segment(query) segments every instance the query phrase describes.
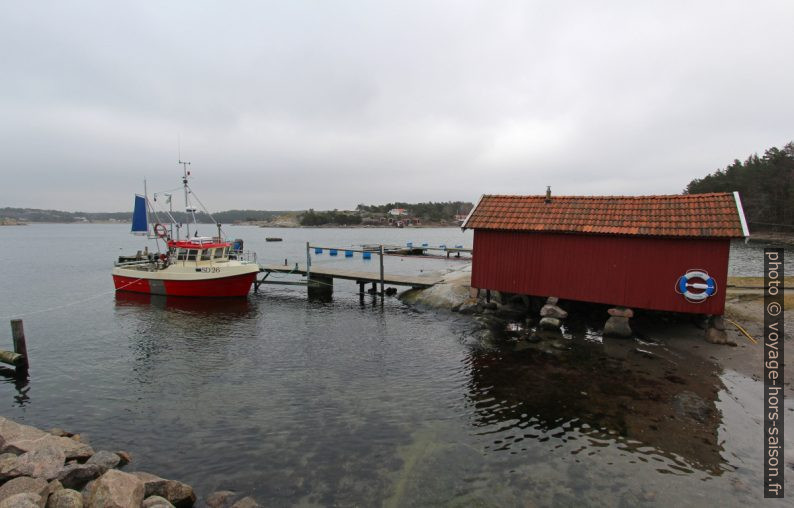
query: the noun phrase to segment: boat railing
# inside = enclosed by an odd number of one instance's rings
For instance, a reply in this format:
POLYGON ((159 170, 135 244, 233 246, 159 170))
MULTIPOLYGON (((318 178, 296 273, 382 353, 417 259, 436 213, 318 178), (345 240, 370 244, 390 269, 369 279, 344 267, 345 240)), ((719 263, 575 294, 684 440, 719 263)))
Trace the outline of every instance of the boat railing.
POLYGON ((152 260, 144 259, 142 260, 131 261, 121 262, 116 262, 115 265, 117 267, 125 267, 142 266, 152 264, 153 262, 152 260))
POLYGON ((234 250, 230 252, 230 259, 235 259, 241 262, 246 263, 256 263, 257 259, 257 254, 253 251, 236 251, 234 250))

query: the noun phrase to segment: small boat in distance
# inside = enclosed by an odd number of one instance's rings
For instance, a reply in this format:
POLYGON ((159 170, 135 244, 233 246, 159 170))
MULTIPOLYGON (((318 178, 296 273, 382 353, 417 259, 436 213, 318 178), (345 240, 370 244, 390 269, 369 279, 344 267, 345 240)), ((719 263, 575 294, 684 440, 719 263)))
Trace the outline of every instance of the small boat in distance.
MULTIPOLYGON (((146 191, 143 196, 136 195, 131 232, 156 241, 157 251, 151 254, 147 247, 133 256, 120 256, 113 269, 112 274, 116 290, 156 295, 202 297, 243 297, 248 294, 259 270, 254 255, 243 252, 243 240, 228 241, 223 236, 221 224, 217 223, 217 237, 198 236, 195 209, 191 205, 189 196, 193 193, 187 184, 190 173, 186 168, 189 163, 180 161, 184 169, 183 183, 185 194, 186 213, 193 218, 194 231, 191 237, 190 223, 180 224, 174 218, 171 210, 160 212, 168 217, 168 221, 161 221, 158 212, 152 208, 146 191), (186 227, 185 236, 180 238, 181 227, 186 227), (161 253, 160 241, 164 245, 161 253), (150 220, 153 214, 154 222, 150 220)), ((171 194, 164 194, 170 206, 171 194)))
POLYGON ((265 238, 266 242, 279 242, 283 240, 282 238, 278 237, 267 237, 265 238))

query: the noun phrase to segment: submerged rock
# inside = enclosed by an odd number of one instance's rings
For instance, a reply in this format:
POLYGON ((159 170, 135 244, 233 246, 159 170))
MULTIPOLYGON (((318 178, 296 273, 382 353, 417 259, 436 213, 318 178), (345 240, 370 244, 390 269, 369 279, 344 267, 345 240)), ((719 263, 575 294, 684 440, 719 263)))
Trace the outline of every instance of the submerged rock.
POLYGON ((673 407, 677 415, 681 417, 688 417, 700 423, 706 423, 711 415, 712 410, 710 404, 700 396, 690 391, 684 391, 673 397, 673 407))
POLYGON ((231 505, 232 500, 235 496, 235 492, 229 491, 218 491, 210 494, 205 501, 205 505, 209 508, 225 508, 231 505))
POLYGON ((259 508, 260 506, 253 498, 249 497, 244 497, 233 504, 230 508, 259 508))

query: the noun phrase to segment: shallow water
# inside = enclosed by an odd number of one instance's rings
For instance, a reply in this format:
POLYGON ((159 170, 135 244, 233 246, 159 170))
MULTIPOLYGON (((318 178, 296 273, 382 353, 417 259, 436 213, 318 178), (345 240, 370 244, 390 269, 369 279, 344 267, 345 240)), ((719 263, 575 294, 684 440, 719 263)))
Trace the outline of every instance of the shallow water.
MULTIPOLYGON (((417 311, 390 297, 383 305, 369 296, 361 305, 352 283, 337 282, 332 302, 308 301, 304 289, 270 286, 244 300, 217 302, 114 295, 109 270, 116 255, 140 248, 122 225, 38 225, 0 228, 4 282, 0 294, 0 316, 24 315, 32 365, 30 384, 20 390, 11 382, 0 384, 1 414, 41 427, 59 426, 87 435, 96 449, 130 449, 135 467, 188 482, 202 495, 221 488, 248 493, 267 505, 505 506, 528 505, 658 506, 699 504, 741 506, 760 499, 758 451, 746 435, 757 435, 756 409, 737 408, 732 391, 760 390, 758 383, 735 373, 720 373, 709 363, 652 343, 604 341, 584 323, 575 323, 553 351, 529 347, 503 335, 484 342, 477 321, 460 315, 417 311)), ((381 229, 265 229, 233 226, 230 234, 245 238, 263 262, 303 261, 306 240, 343 246, 374 242, 471 244, 471 236, 456 229, 385 230, 381 229), (283 236, 284 242, 264 243, 264 236, 283 236)), ((444 272, 460 261, 386 257, 387 272, 444 272)), ((314 263, 340 263, 375 271, 377 263, 340 258, 319 257, 314 263)))

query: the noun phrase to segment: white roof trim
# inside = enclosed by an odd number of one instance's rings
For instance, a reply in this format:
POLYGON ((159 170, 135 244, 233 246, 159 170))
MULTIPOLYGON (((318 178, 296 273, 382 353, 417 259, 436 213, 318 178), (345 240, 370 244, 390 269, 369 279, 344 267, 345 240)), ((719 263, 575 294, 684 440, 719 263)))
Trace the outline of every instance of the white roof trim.
POLYGON ((750 235, 745 216, 743 208, 738 191, 734 191, 733 193, 739 216, 741 223, 743 233, 745 238, 748 238, 750 235))
POLYGON ((478 207, 483 199, 485 195, 481 195, 474 207, 473 207, 469 213, 461 226, 462 231, 465 231, 467 229, 469 220, 474 212, 478 207))

